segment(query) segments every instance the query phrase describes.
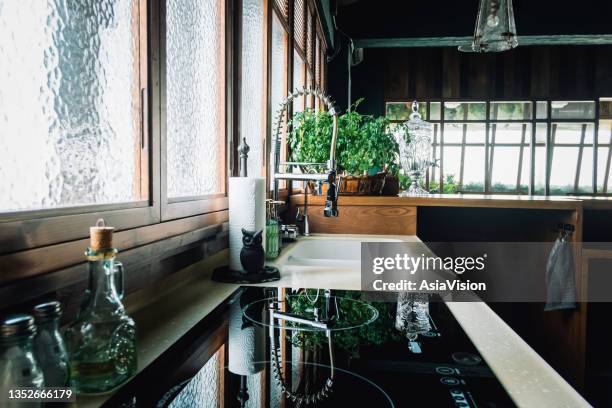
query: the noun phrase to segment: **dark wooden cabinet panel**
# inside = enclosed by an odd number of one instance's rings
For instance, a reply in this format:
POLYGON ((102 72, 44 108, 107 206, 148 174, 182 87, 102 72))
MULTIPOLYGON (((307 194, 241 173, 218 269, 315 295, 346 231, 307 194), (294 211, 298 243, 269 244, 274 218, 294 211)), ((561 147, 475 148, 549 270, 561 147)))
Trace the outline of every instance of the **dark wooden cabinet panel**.
MULTIPOLYGON (((384 102, 419 99, 522 99, 553 98, 570 100, 612 96, 612 46, 606 45, 588 46, 524 46, 504 53, 486 54, 462 53, 453 48, 395 48, 367 49, 362 63, 352 68, 352 99, 365 98, 367 103, 362 108, 376 114, 384 111, 384 102), (373 84, 383 84, 384 91, 372 89, 373 84)), ((346 78, 334 77, 332 81, 346 82, 346 78)), ((341 96, 333 95, 341 100, 341 96)))

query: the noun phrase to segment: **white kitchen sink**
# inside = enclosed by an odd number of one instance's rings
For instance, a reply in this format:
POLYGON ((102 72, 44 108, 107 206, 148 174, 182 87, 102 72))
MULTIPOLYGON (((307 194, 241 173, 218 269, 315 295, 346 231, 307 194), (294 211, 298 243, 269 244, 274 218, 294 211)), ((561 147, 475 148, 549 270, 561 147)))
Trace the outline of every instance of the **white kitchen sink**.
POLYGON ((280 265, 304 266, 331 268, 344 268, 359 269, 361 258, 361 242, 399 242, 402 240, 384 237, 374 236, 355 236, 348 238, 345 236, 319 235, 315 236, 302 238, 292 246, 287 249, 287 256, 278 261, 280 265))

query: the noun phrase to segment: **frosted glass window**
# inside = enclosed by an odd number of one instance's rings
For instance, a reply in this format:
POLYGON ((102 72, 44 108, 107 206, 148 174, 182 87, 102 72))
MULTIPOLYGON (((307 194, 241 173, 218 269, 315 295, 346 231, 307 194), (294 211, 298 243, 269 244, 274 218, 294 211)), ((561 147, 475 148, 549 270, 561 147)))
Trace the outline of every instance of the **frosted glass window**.
POLYGON ((243 0, 242 57, 242 77, 241 102, 241 136, 245 137, 250 148, 248 164, 248 174, 252 176, 263 176, 264 162, 264 153, 263 149, 265 136, 264 120, 265 106, 264 92, 266 59, 264 53, 264 0, 243 0))
MULTIPOLYGON (((293 76, 294 90, 302 89, 304 86, 305 65, 301 57, 298 52, 294 49, 294 59, 293 76)), ((304 96, 295 100, 293 104, 293 108, 294 112, 300 112, 304 110, 304 96)))
POLYGON ((192 407, 211 408, 217 408, 220 404, 219 398, 221 391, 220 360, 220 352, 224 352, 222 347, 209 360, 170 403, 168 406, 171 408, 192 407))
POLYGON ((147 191, 140 192, 139 170, 140 140, 140 91, 137 0, 118 0, 104 3, 94 0, 67 3, 60 0, 1 1, 0 4, 0 151, 0 212, 33 209, 42 209, 80 205, 128 202, 147 198, 147 191))
MULTIPOLYGON (((271 101, 272 117, 275 118, 280 106, 287 96, 287 47, 288 35, 278 17, 273 12, 272 27, 272 41, 271 52, 272 56, 271 67, 271 101)), ((284 161, 286 157, 286 136, 284 131, 280 136, 281 138, 281 161, 284 161)), ((272 174, 274 163, 274 155, 271 151, 270 169, 272 174)), ((287 184, 281 180, 278 185, 282 188, 287 184)), ((282 129, 286 129, 285 123, 282 127, 282 129)), ((270 182, 273 182, 271 177, 270 182)))
POLYGON ((168 0, 166 22, 166 99, 167 193, 170 198, 199 196, 223 192, 224 188, 225 103, 224 24, 224 0, 168 0))

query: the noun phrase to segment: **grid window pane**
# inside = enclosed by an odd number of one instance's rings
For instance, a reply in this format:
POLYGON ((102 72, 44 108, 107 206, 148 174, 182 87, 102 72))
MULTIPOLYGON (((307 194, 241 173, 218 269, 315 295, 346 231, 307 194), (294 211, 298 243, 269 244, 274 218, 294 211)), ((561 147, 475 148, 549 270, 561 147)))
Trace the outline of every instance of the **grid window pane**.
POLYGON ((443 165, 441 169, 442 171, 444 184, 443 189, 443 193, 454 193, 459 191, 459 178, 461 166, 461 147, 457 146, 448 146, 444 145, 442 148, 443 154, 443 165))
MULTIPOLYGON (((434 138, 433 157, 440 165, 440 169, 429 169, 431 189, 437 190, 441 180, 445 185, 441 193, 483 191, 498 193, 528 194, 533 173, 533 194, 545 194, 547 183, 551 194, 593 193, 593 174, 597 171, 598 192, 607 192, 612 179, 612 120, 606 117, 600 118, 597 163, 594 163, 595 125, 592 120, 597 105, 595 101, 536 101, 490 101, 488 115, 485 102, 461 102, 445 101, 442 120, 438 114, 439 102, 429 102, 431 111, 428 120, 442 128, 442 134, 434 138), (534 112, 535 108, 535 145, 531 146, 534 112), (488 151, 488 168, 484 168, 484 148, 488 151), (551 107, 552 113, 553 121, 547 113, 551 107), (484 186, 485 178, 489 183, 484 186)), ((409 102, 387 102, 386 107, 387 118, 398 122, 408 116, 409 102)), ((599 104, 600 113, 609 111, 608 107, 599 104)))
POLYGON ((439 102, 432 102, 428 105, 430 105, 430 110, 431 110, 429 119, 432 120, 440 120, 441 118, 441 103, 439 102))
POLYGON ((598 165, 597 169, 598 185, 598 192, 607 193, 612 192, 612 122, 610 119, 605 121, 600 121, 599 125, 598 148, 598 165))
POLYGON ((536 119, 547 119, 548 115, 548 102, 546 101, 537 101, 536 104, 536 119))
POLYGON ((444 102, 444 120, 486 120, 486 103, 482 102, 444 102))
POLYGON ((573 147, 561 146, 555 146, 553 156, 551 168, 550 185, 551 195, 577 192, 588 192, 592 191, 592 163, 593 147, 588 147, 583 149, 581 162, 578 189, 575 189, 575 179, 578 166, 578 160, 580 156, 580 150, 573 147))
POLYGON ((470 143, 485 143, 486 135, 486 127, 484 124, 468 123, 464 124, 460 123, 444 123, 444 143, 462 143, 465 136, 465 142, 470 143))
MULTIPOLYGON (((412 111, 412 102, 387 102, 386 105, 386 115, 390 120, 401 121, 407 121, 412 111)), ((424 120, 427 118, 427 103, 419 103, 418 110, 424 120)))
POLYGON ((530 120, 532 116, 532 106, 531 102, 490 102, 490 120, 530 120))
POLYGON ((595 116, 595 101, 551 101, 551 119, 593 119, 595 116))
POLYGON ((529 180, 528 166, 529 160, 529 151, 528 147, 524 147, 522 152, 520 146, 500 146, 495 149, 494 162, 492 165, 491 182, 491 191, 494 192, 518 192, 527 193, 529 180), (520 187, 517 191, 517 180, 520 175, 520 187), (521 173, 518 172, 520 162, 521 173))
POLYGON ((592 192, 593 160, 593 138, 594 128, 593 124, 559 123, 553 123, 551 133, 551 151, 552 157, 550 179, 550 188, 551 194, 564 194, 574 192, 592 192))
POLYGON ((485 150, 484 146, 466 146, 465 151, 462 185, 462 191, 471 192, 484 192, 485 157, 485 150))
POLYGON ((516 192, 527 193, 529 184, 529 171, 531 128, 531 124, 511 123, 497 123, 491 125, 490 156, 491 178, 491 192, 516 192))
POLYGON ((169 198, 199 196, 222 192, 224 188, 224 160, 225 120, 224 116, 225 106, 224 95, 225 91, 224 64, 224 19, 223 0, 169 0, 167 6, 166 48, 167 130, 167 193, 169 198))
POLYGON ((601 99, 600 100, 600 110, 599 114, 601 119, 609 120, 612 119, 612 100, 608 98, 603 98, 601 99))
POLYGON ((0 212, 33 209, 43 209, 78 205, 129 202, 147 198, 147 192, 140 190, 139 170, 140 138, 140 90, 138 44, 138 23, 137 6, 133 0, 119 0, 103 5, 97 1, 89 0, 73 3, 56 0, 33 2, 7 1, 0 3, 0 59, 3 65, 0 74, 0 212))
POLYGON ((243 79, 241 83, 241 136, 245 137, 250 148, 248 164, 248 174, 252 176, 263 176, 264 162, 264 154, 263 149, 265 136, 264 117, 266 110, 266 105, 264 97, 265 71, 266 58, 264 52, 264 0, 243 0, 242 37, 242 75, 243 79))
POLYGON ((534 194, 545 194, 546 178, 546 144, 548 125, 544 123, 538 123, 536 126, 535 148, 534 169, 534 194))
POLYGON ((445 193, 452 192, 468 191, 473 192, 484 192, 485 152, 484 142, 485 140, 485 124, 459 124, 453 123, 444 125, 444 134, 442 150, 443 152, 443 180, 445 185, 443 190, 445 193))
POLYGON ((594 130, 594 125, 591 123, 553 123, 553 133, 552 137, 555 144, 576 144, 580 143, 593 144, 594 130))

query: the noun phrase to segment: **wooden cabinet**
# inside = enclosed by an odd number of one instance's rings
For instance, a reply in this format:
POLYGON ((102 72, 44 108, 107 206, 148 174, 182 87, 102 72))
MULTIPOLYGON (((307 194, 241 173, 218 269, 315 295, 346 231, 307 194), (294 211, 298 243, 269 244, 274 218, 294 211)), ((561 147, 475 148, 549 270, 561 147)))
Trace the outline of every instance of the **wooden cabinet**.
POLYGON ((395 205, 389 206, 361 205, 343 205, 339 206, 340 216, 330 218, 323 216, 323 205, 309 205, 309 221, 310 231, 314 233, 338 233, 388 235, 416 235, 417 208, 412 206, 395 205))

